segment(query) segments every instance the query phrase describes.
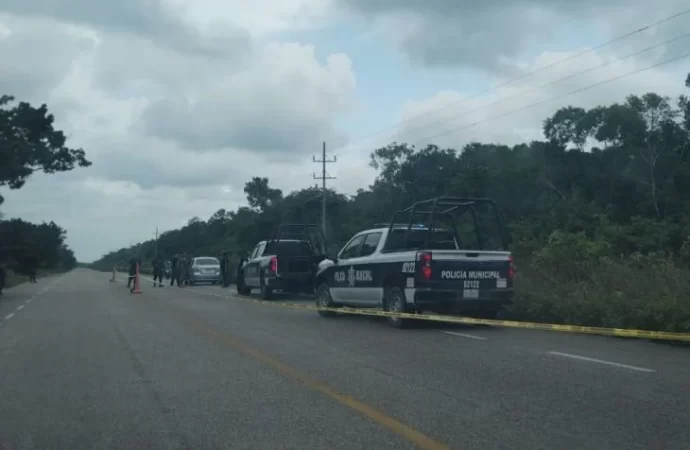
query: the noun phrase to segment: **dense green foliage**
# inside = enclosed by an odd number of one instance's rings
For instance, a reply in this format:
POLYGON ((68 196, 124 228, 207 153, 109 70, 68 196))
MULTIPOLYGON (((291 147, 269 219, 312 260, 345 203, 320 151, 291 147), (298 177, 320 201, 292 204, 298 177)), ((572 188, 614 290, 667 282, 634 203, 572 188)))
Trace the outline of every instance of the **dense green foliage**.
MULTIPOLYGON (((0 186, 7 186, 11 189, 20 189, 35 172, 52 173, 69 171, 78 166, 87 167, 92 164, 85 157, 85 152, 80 149, 72 149, 65 146, 66 138, 63 132, 53 128, 54 117, 48 113, 46 105, 35 108, 25 102, 13 103, 15 98, 8 96, 0 96, 0 186)), ((0 220, 0 264, 19 274, 27 274, 33 270, 69 270, 77 264, 74 254, 65 244, 65 231, 53 222, 37 225, 17 219, 12 220, 0 220)), ((0 195, 0 205, 5 201, 0 195)))
MULTIPOLYGON (((497 201, 507 219, 518 269, 518 293, 513 315, 518 318, 595 325, 690 331, 690 105, 685 95, 675 100, 651 93, 641 96, 630 96, 623 103, 589 109, 564 107, 543 122, 544 139, 511 147, 495 144, 472 143, 459 150, 431 146, 418 150, 404 144, 394 143, 371 153, 371 165, 379 171, 374 184, 351 197, 329 191, 327 237, 335 250, 352 234, 377 222, 387 222, 395 210, 416 200, 442 195, 485 196, 497 201)), ((221 250, 248 251, 281 221, 320 223, 320 193, 314 187, 286 194, 270 187, 267 178, 254 178, 244 187, 249 206, 233 211, 218 210, 206 221, 193 217, 185 227, 162 234, 158 244, 162 257, 184 251, 191 254, 218 254, 221 250)), ((148 262, 154 255, 154 241, 149 241, 105 255, 95 266, 106 270, 124 263, 133 253, 148 262)))

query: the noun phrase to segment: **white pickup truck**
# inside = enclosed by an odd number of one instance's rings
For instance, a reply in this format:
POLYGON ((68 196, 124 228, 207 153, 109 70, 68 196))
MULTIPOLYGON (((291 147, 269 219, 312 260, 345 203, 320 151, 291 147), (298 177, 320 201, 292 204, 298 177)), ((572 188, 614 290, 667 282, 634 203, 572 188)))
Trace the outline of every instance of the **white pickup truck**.
MULTIPOLYGON (((494 319, 501 310, 512 303, 514 270, 512 255, 507 249, 507 240, 498 211, 492 200, 443 197, 417 203, 395 214, 389 226, 362 231, 353 236, 335 257, 320 262, 316 280, 317 305, 323 307, 379 308, 394 312, 430 312, 442 314, 460 314, 494 319), (492 214, 500 236, 492 241, 499 249, 486 249, 484 227, 476 221, 478 208, 493 210, 492 214), (476 238, 471 242, 459 239, 456 225, 459 217, 468 213, 474 221, 476 238), (405 223, 395 223, 400 216, 406 218, 405 223)), ((389 318, 389 322, 395 327, 403 327, 406 321, 396 318, 389 318)), ((318 311, 323 316, 334 315, 329 311, 318 311)))

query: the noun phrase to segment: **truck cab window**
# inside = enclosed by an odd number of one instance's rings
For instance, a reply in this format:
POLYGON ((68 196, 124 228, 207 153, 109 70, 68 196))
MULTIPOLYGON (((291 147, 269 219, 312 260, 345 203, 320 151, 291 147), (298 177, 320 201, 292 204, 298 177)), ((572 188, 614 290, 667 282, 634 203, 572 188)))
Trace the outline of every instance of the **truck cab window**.
POLYGON ((361 235, 356 237, 340 252, 339 259, 345 259, 354 258, 359 256, 359 250, 360 246, 364 240, 365 235, 361 235))
POLYGON ((367 234, 362 244, 360 251, 359 256, 368 256, 374 253, 378 245, 382 235, 382 233, 378 232, 376 233, 371 233, 367 234))

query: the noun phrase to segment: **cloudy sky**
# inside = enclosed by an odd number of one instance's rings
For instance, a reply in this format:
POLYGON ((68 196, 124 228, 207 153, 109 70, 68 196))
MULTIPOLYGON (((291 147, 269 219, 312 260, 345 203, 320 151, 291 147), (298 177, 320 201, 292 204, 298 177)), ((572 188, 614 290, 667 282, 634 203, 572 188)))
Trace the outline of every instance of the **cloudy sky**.
POLYGON ((117 2, 86 0, 0 0, 0 91, 34 103, 47 103, 73 147, 83 147, 94 166, 51 177, 33 176, 21 191, 4 191, 3 215, 34 221, 54 220, 69 231, 68 241, 81 261, 92 261, 107 251, 152 238, 157 225, 162 230, 177 228, 193 216, 206 218, 219 208, 233 209, 244 202, 243 184, 253 176, 268 176, 273 185, 287 191, 313 185, 312 172, 320 168, 310 160, 325 140, 338 163, 329 167, 336 189, 350 193, 368 185, 375 175, 367 166, 370 150, 393 141, 458 147, 471 140, 511 144, 540 137, 540 121, 565 103, 588 107, 620 100, 630 93, 657 92, 671 96, 681 93, 690 58, 621 78, 587 90, 581 89, 688 53, 690 13, 581 55, 576 54, 689 8, 686 0, 518 0, 508 3, 495 0, 250 0, 121 0, 117 2))

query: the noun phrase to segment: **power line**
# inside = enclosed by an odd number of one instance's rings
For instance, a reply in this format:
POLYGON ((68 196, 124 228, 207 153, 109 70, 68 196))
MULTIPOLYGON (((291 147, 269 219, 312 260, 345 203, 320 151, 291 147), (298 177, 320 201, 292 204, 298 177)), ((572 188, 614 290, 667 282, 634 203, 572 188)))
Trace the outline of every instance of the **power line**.
POLYGON ((592 84, 555 96, 553 96, 541 101, 529 104, 525 106, 511 110, 495 116, 489 117, 480 121, 474 122, 465 126, 455 127, 444 132, 419 140, 415 145, 426 142, 436 138, 452 134, 464 130, 468 129, 491 120, 501 118, 514 113, 526 110, 539 105, 575 94, 586 91, 605 84, 655 68, 665 65, 690 57, 690 53, 682 55, 653 64, 637 70, 620 75, 592 84))
POLYGON ((412 122, 447 108, 461 104, 469 100, 494 91, 498 89, 509 85, 550 68, 554 67, 605 47, 670 21, 687 14, 690 13, 690 8, 656 21, 602 43, 563 58, 547 65, 541 66, 526 73, 465 97, 461 99, 429 110, 377 131, 359 137, 355 142, 359 142, 379 135, 408 123, 412 122))
MULTIPOLYGON (((449 118, 444 119, 440 122, 445 122, 462 117, 470 113, 478 111, 488 107, 492 105, 499 104, 507 100, 512 99, 549 86, 596 70, 638 55, 668 44, 682 39, 686 39, 690 37, 690 32, 689 32, 643 49, 605 62, 598 65, 583 70, 542 84, 519 92, 510 96, 501 98, 480 106, 465 111, 449 118)), ((419 128, 413 128, 404 134, 412 133, 419 128)), ((420 125, 421 128, 430 126, 428 125, 420 125)))
POLYGON ((326 168, 326 164, 331 163, 337 162, 337 155, 332 160, 327 159, 326 148, 326 142, 323 142, 322 151, 322 156, 321 160, 317 160, 315 156, 313 156, 313 162, 322 164, 322 168, 321 175, 317 177, 316 173, 312 174, 314 179, 322 181, 322 231, 325 237, 326 233, 326 198, 327 194, 326 185, 326 180, 336 179, 336 177, 333 177, 328 174, 326 168))

